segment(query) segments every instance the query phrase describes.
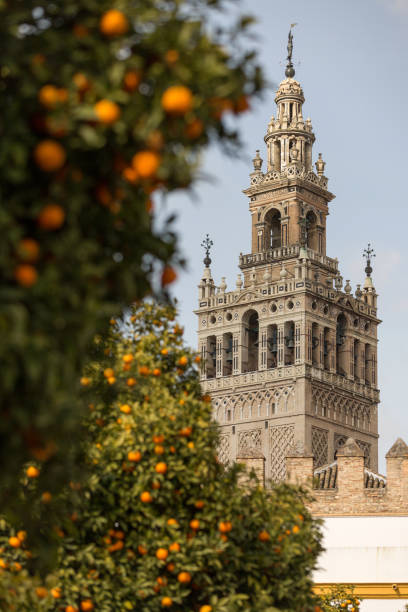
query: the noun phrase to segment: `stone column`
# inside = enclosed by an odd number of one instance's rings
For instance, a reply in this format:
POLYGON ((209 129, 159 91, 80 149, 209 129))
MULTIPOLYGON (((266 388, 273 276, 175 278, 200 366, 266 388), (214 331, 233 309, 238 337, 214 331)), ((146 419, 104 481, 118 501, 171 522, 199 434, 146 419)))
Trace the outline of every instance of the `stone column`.
POLYGON ((398 503, 402 501, 405 508, 407 507, 408 497, 408 445, 400 438, 398 438, 386 455, 387 473, 387 494, 398 503))
POLYGON ((259 365, 258 369, 263 370, 267 369, 267 326, 259 329, 258 361, 259 365))
POLYGON ((216 337, 216 376, 217 378, 223 376, 224 363, 223 336, 222 334, 216 337))
POLYGON ((277 362, 277 366, 279 367, 284 365, 284 324, 282 323, 277 326, 278 330, 278 345, 277 362))
POLYGON ((201 360, 200 365, 200 376, 201 380, 205 380, 207 376, 207 339, 205 338, 206 339, 201 339, 199 345, 199 351, 201 360))
POLYGON ((240 349, 241 335, 239 331, 233 332, 233 368, 232 370, 233 374, 237 374, 241 373, 241 353, 240 349))

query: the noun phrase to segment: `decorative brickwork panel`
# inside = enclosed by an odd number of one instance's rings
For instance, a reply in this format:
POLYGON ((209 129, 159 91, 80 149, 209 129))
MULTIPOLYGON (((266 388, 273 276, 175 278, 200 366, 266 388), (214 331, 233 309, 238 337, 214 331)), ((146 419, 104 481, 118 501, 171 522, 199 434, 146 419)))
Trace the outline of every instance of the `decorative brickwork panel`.
POLYGON ((356 441, 357 445, 363 450, 364 454, 364 463, 365 467, 370 468, 370 466, 371 444, 368 443, 363 441, 357 440, 356 441))
POLYGON ((320 429, 321 428, 312 427, 312 451, 314 458, 314 464, 316 468, 320 466, 324 465, 328 463, 328 431, 320 429))
POLYGON ((252 450, 256 450, 261 451, 262 449, 261 430, 256 428, 255 430, 245 431, 239 433, 238 440, 238 455, 244 452, 252 450))
POLYGON ((230 435, 220 435, 218 449, 218 457, 219 461, 225 465, 229 464, 231 460, 230 451, 230 435))
POLYGON ((273 426, 270 430, 271 456, 271 476, 274 481, 279 481, 284 479, 286 475, 286 462, 285 458, 288 451, 294 444, 294 425, 283 425, 279 426, 273 426))

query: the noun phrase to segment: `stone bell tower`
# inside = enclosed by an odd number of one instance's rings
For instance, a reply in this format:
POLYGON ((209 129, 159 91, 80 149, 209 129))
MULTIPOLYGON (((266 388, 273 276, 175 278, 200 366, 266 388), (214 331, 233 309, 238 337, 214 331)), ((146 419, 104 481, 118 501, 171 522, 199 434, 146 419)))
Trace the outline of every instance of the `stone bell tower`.
POLYGON ((366 250, 366 278, 362 288, 358 284, 354 294, 348 280, 344 287, 337 260, 326 256, 326 219, 329 213, 328 204, 335 197, 328 189, 328 180, 324 174, 325 163, 319 155, 313 171, 312 150, 315 138, 310 119, 303 119, 304 96, 292 65, 292 35, 290 31, 286 77, 280 84, 276 96, 276 118, 271 117, 265 138, 267 153, 266 171, 262 171, 263 162, 258 150, 253 161, 254 170, 250 175, 250 186, 243 192, 248 196, 251 219, 251 252, 239 257, 240 273, 234 290, 226 292, 225 277, 217 287, 211 275, 209 251, 212 244, 208 237, 203 245, 206 249, 205 268, 199 287, 198 328, 202 389, 211 396, 215 418, 221 426, 220 458, 227 462, 249 453, 265 457, 266 479, 280 480, 285 477, 285 455, 294 448, 313 454, 315 468, 332 462, 348 437, 353 437, 364 452, 367 467, 377 470, 377 407, 379 400, 377 380, 377 296, 371 277, 372 247, 366 250))

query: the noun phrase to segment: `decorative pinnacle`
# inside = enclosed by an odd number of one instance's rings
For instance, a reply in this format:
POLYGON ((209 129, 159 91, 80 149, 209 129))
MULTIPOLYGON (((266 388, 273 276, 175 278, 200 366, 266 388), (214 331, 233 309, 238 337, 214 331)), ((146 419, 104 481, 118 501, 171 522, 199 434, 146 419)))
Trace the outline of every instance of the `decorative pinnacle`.
POLYGON ((203 261, 206 267, 209 268, 209 267, 211 263, 210 252, 211 248, 213 245, 213 241, 209 238, 209 234, 206 234, 206 238, 202 241, 201 246, 205 251, 206 256, 203 261))
POLYGON ((371 258, 376 256, 374 250, 370 247, 372 246, 369 242, 367 247, 363 252, 363 256, 366 260, 366 265, 365 270, 367 277, 370 277, 373 270, 371 266, 371 258))
POLYGON ((295 72, 292 61, 293 47, 293 39, 292 28, 298 24, 294 23, 292 24, 291 24, 288 36, 288 40, 287 49, 288 53, 287 60, 287 64, 285 72, 286 77, 290 78, 294 78, 295 72))

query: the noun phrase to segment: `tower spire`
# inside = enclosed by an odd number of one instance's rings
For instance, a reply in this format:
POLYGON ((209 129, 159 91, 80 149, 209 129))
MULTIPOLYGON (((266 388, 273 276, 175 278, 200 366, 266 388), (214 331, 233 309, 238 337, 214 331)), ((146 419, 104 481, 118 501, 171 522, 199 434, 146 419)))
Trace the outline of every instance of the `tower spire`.
POLYGON ((205 265, 208 269, 212 261, 210 257, 210 252, 212 245, 213 247, 213 242, 210 238, 208 233, 204 239, 201 244, 202 248, 204 248, 206 256, 205 257, 203 261, 205 265))
POLYGON ((285 72, 286 77, 291 78, 293 78, 295 74, 295 70, 293 66, 292 60, 293 48, 293 39, 292 28, 298 24, 295 23, 291 24, 288 36, 288 40, 287 49, 288 53, 287 60, 287 64, 285 72))
POLYGON ((366 264, 365 271, 367 277, 371 277, 371 274, 373 270, 371 264, 371 258, 376 256, 374 252, 374 249, 371 248, 371 244, 369 242, 367 247, 363 252, 363 258, 367 259, 366 260, 366 264))

